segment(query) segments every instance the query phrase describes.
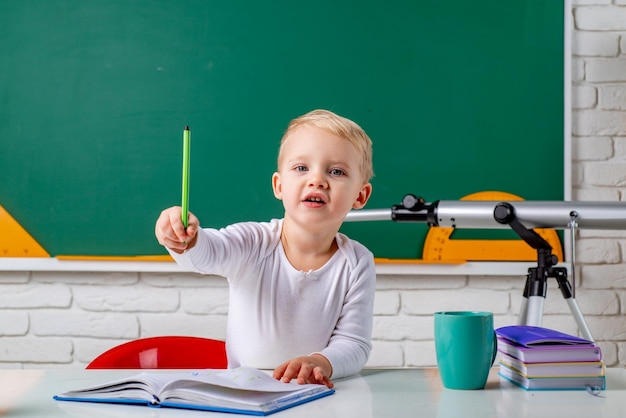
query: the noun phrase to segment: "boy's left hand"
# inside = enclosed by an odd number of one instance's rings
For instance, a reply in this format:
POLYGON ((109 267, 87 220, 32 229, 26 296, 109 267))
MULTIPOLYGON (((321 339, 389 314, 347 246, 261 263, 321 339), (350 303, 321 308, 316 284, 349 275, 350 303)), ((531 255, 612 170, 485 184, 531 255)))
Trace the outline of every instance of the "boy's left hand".
POLYGON ((287 383, 296 378, 298 384, 304 384, 308 383, 319 384, 323 384, 332 389, 334 385, 330 379, 332 368, 327 358, 320 354, 314 354, 309 356, 295 358, 284 363, 277 367, 273 373, 273 377, 287 383))

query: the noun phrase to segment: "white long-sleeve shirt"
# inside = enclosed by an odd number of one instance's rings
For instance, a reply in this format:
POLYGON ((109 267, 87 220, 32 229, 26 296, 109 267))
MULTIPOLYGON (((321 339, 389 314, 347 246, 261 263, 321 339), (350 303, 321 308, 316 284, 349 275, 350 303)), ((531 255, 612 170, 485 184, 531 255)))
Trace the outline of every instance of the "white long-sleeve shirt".
POLYGON ((229 367, 247 366, 262 369, 273 369, 287 360, 320 352, 330 361, 333 371, 332 378, 338 378, 358 373, 366 363, 370 353, 375 285, 375 267, 372 253, 364 246, 340 233, 335 236, 339 249, 322 268, 306 272, 296 270, 287 259, 280 238, 283 221, 275 219, 269 222, 247 222, 234 224, 222 229, 200 229, 195 246, 181 255, 171 252, 177 263, 183 267, 200 273, 222 275, 228 279, 230 296, 226 343, 229 367))

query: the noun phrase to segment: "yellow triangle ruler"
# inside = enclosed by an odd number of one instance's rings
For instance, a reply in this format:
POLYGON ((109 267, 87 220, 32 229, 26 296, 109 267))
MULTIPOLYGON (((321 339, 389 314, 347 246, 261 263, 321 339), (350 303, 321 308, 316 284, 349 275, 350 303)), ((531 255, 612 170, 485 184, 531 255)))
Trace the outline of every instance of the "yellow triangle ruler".
POLYGON ((50 257, 49 253, 3 208, 0 204, 0 257, 50 257))

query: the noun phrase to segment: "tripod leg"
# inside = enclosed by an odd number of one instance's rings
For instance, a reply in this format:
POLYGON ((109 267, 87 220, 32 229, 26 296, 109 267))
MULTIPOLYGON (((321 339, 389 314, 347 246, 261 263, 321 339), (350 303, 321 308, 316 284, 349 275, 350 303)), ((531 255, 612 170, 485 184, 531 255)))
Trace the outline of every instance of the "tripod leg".
POLYGON ((541 326, 542 322, 543 306, 544 306, 545 296, 530 296, 528 299, 528 311, 526 325, 537 326, 537 327, 541 326))
POLYGON ((543 307, 545 298, 545 293, 538 295, 530 295, 530 290, 532 286, 533 275, 529 274, 525 285, 520 313, 518 319, 518 325, 522 325, 541 326, 542 320, 543 307))
POLYGON ((556 277, 557 281, 562 294, 567 303, 574 318, 583 337, 589 340, 594 341, 591 333, 578 306, 577 302, 573 296, 572 288, 567 278, 566 269, 558 269, 556 277))
POLYGON ((522 304, 522 310, 517 323, 521 325, 541 326, 542 320, 543 308, 546 295, 547 285, 544 273, 544 269, 534 268, 529 268, 529 270, 524 290, 524 298, 522 304))
POLYGON ((570 298, 565 298, 569 306, 570 310, 576 321, 583 337, 591 341, 594 341, 591 333, 578 306, 576 299, 572 297, 570 298))

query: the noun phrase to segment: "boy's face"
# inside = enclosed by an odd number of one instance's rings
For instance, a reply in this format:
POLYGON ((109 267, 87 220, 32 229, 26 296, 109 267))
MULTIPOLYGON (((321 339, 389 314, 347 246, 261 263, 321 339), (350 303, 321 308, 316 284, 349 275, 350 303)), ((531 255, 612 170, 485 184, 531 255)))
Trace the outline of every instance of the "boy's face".
POLYGON ((278 172, 273 175, 272 180, 274 193, 277 198, 282 200, 285 211, 285 219, 294 220, 304 227, 321 228, 325 227, 338 229, 343 221, 346 214, 352 209, 360 209, 365 205, 371 193, 371 184, 364 182, 360 167, 361 163, 361 155, 349 141, 314 126, 304 125, 286 139, 279 161, 278 172))

